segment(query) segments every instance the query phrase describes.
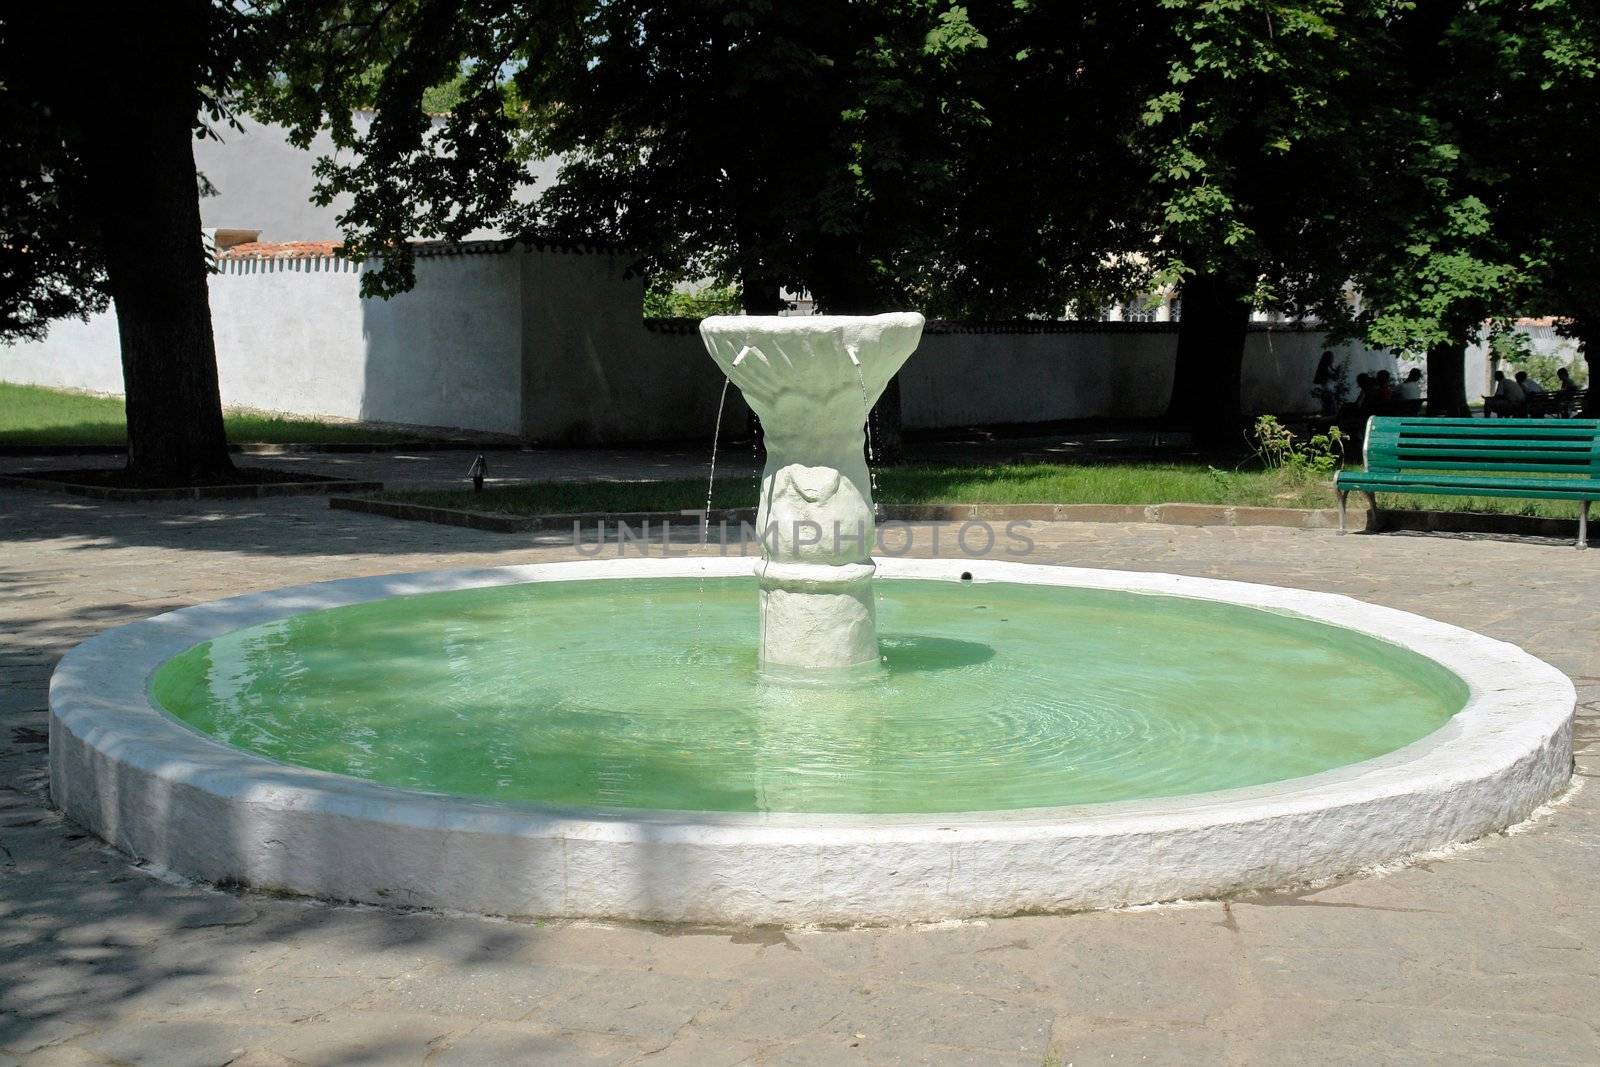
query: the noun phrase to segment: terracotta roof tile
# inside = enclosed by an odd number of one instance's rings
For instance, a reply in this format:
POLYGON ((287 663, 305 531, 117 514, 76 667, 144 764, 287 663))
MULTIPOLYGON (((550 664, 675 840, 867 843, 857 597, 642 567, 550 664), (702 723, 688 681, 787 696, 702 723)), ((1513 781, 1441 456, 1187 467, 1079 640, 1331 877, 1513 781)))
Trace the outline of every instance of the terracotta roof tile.
MULTIPOLYGON (((560 241, 531 237, 523 240, 499 238, 452 242, 432 240, 420 240, 408 242, 414 254, 420 257, 499 254, 521 247, 530 250, 588 254, 619 254, 622 250, 616 246, 597 242, 560 241)), ((341 254, 342 242, 335 240, 324 241, 246 242, 234 245, 218 253, 218 259, 295 259, 324 257, 341 254)))
POLYGON ((252 241, 234 245, 218 254, 220 258, 234 259, 251 258, 310 258, 334 255, 343 245, 337 241, 312 241, 270 242, 252 241))

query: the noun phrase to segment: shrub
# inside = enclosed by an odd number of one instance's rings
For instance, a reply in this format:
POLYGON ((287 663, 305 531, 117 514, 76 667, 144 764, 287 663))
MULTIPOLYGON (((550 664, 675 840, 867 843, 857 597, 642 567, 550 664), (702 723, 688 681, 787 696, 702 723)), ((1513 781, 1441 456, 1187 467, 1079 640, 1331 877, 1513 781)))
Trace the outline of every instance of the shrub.
POLYGON ((1303 441, 1272 415, 1263 415, 1257 418, 1250 435, 1252 447, 1265 468, 1280 475, 1293 484, 1328 480, 1343 465, 1345 436, 1337 426, 1330 427, 1325 433, 1314 434, 1303 441))

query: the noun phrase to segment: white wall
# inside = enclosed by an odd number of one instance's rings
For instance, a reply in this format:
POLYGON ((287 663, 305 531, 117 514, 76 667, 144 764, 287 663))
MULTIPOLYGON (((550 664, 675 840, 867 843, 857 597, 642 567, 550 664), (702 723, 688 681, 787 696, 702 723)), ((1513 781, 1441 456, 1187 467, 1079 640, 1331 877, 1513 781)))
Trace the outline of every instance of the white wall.
MULTIPOLYGON (((1555 357, 1569 366, 1583 359, 1577 340, 1560 336, 1553 324, 1547 321, 1534 320, 1516 324, 1516 331, 1525 337, 1532 351, 1536 354, 1555 357)), ((1475 402, 1482 396, 1492 395, 1494 387, 1492 377, 1494 367, 1486 336, 1466 349, 1466 391, 1469 402, 1475 402)), ((1519 368, 1507 363, 1500 366, 1511 377, 1519 368)), ((1540 382, 1549 389, 1555 389, 1559 383, 1553 381, 1540 382)))
POLYGON ((706 354, 697 335, 648 331, 640 318, 644 289, 642 279, 626 277, 628 257, 599 253, 543 253, 523 257, 523 381, 522 402, 524 435, 537 441, 572 443, 651 440, 710 436, 723 377, 706 354))
POLYGON ((423 258, 417 261, 418 286, 411 292, 386 300, 362 300, 362 326, 367 355, 361 407, 363 419, 522 434, 522 332, 520 328, 521 266, 530 256, 498 254, 423 258))
POLYGON ((61 320, 52 324, 43 341, 0 346, 0 381, 29 384, 115 395, 123 394, 123 380, 120 359, 120 344, 115 316, 108 312, 92 316, 85 322, 74 319, 61 320))
POLYGON ((907 428, 931 428, 992 423, 1028 423, 1102 416, 1151 417, 1161 414, 1171 389, 1175 336, 1169 333, 1111 328, 1105 331, 1027 334, 1015 333, 928 333, 900 374, 903 420, 907 428))
MULTIPOLYGON (((625 276, 626 258, 595 252, 532 251, 526 254, 433 255, 419 258, 417 289, 388 301, 359 299, 359 268, 330 257, 228 260, 209 284, 224 403, 294 414, 514 433, 536 441, 576 443, 704 437, 711 433, 723 380, 694 334, 647 330, 639 320, 643 281, 625 276)), ((906 426, 916 428, 1159 415, 1171 390, 1176 333, 1109 325, 1104 330, 1042 333, 929 333, 901 376, 906 426)), ((206 228, 256 229, 267 242, 335 240, 345 199, 324 207, 311 204, 314 159, 333 150, 325 134, 304 151, 290 145, 281 128, 243 118, 242 128, 196 144, 197 165, 218 191, 200 202, 206 228)), ((45 341, 0 348, 0 379, 117 394, 123 390, 115 319, 110 314, 55 324, 45 341)), ((1315 411, 1308 389, 1322 341, 1320 333, 1252 330, 1247 341, 1243 402, 1253 411, 1315 411)), ((1389 356, 1350 348, 1351 372, 1395 365, 1389 356)), ((733 390, 725 418, 742 421, 745 407, 733 390)), ((543 161, 530 168, 535 179, 548 180, 556 166, 543 161)))
MULTIPOLYGON (((216 138, 202 138, 195 143, 196 167, 215 190, 214 195, 202 196, 200 204, 203 228, 259 229, 262 241, 331 240, 338 234, 337 215, 349 207, 349 196, 341 196, 328 206, 317 206, 310 201, 315 181, 312 168, 316 159, 334 150, 327 133, 319 133, 308 151, 291 146, 283 129, 240 115, 241 130, 219 125, 216 138)), ((370 116, 357 112, 358 125, 370 125, 370 116)))
MULTIPOLYGON (((415 290, 387 301, 359 298, 360 268, 330 256, 302 258, 227 258, 209 285, 224 403, 293 414, 509 433, 540 442, 583 444, 707 437, 712 431, 723 380, 695 333, 648 329, 640 318, 642 281, 626 276, 627 258, 595 251, 500 251, 479 246, 473 253, 419 255, 415 290)), ((1164 411, 1172 387, 1177 330, 1116 324, 1038 333, 930 331, 901 375, 904 422, 913 429, 1106 417, 1150 418, 1164 411)), ((121 375, 114 318, 109 313, 86 323, 58 323, 44 342, 0 348, 0 380, 120 393, 121 375)), ((1247 338, 1242 399, 1249 410, 1288 413, 1316 410, 1308 388, 1324 339, 1320 332, 1252 329, 1247 338)), ((1389 355, 1344 345, 1339 351, 1351 372, 1395 366, 1389 355)), ((738 424, 746 410, 734 391, 724 417, 738 424)))
POLYGON ((303 414, 512 433, 520 432, 520 353, 517 257, 496 255, 418 258, 416 290, 387 300, 359 298, 360 270, 334 257, 232 261, 210 286, 224 402, 303 414))
MULTIPOLYGON (((300 415, 521 434, 520 255, 473 255, 419 258, 417 289, 387 301, 359 298, 360 268, 333 257, 224 260, 223 271, 210 277, 210 299, 223 404, 300 415)), ((120 353, 114 315, 106 312, 86 324, 70 321, 55 324, 45 341, 0 347, 0 380, 121 394, 120 353)))
MULTIPOLYGON (((1330 348, 1322 331, 1254 328, 1247 334, 1243 372, 1242 403, 1246 411, 1253 414, 1272 413, 1278 414, 1313 413, 1321 409, 1309 390, 1322 351, 1330 348)), ((1397 375, 1398 363, 1391 353, 1348 343, 1331 346, 1337 362, 1346 365, 1347 380, 1353 393, 1356 374, 1386 370, 1397 375)))
MULTIPOLYGON (((929 333, 901 374, 903 415, 907 428, 930 428, 991 423, 1026 423, 1098 417, 1143 418, 1159 416, 1166 408, 1174 378, 1177 329, 1154 330, 1106 325, 1101 331, 1036 333, 929 333)), ((1309 390, 1317 361, 1326 345, 1321 331, 1251 329, 1246 338, 1241 403, 1252 413, 1311 413, 1319 409, 1309 390)), ((1334 347, 1340 362, 1350 362, 1349 376, 1367 370, 1396 369, 1393 356, 1348 344, 1334 347)))

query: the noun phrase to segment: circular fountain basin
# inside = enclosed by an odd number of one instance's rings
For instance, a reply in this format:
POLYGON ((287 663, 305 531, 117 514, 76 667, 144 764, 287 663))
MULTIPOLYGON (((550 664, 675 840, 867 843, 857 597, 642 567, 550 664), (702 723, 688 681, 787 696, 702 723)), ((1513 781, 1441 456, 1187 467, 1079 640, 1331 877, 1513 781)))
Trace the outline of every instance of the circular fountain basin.
POLYGON ((51 683, 51 789, 66 812, 131 854, 189 876, 325 897, 513 914, 731 922, 902 921, 1135 904, 1331 878, 1501 829, 1524 818, 1569 780, 1574 689, 1563 675, 1511 645, 1413 615, 1327 594, 1174 576, 972 561, 882 560, 878 610, 885 670, 851 687, 810 688, 758 678, 750 559, 678 559, 592 561, 344 580, 205 604, 104 633, 67 654, 51 683))

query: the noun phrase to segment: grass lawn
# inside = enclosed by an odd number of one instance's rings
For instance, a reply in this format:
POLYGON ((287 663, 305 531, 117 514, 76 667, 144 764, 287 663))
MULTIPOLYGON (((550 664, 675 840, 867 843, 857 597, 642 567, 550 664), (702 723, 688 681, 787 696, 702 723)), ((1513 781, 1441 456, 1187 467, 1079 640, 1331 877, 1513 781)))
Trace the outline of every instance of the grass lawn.
MULTIPOLYGON (((989 466, 912 466, 884 468, 877 475, 877 499, 884 504, 1016 503, 1121 504, 1195 503, 1302 508, 1332 508, 1335 499, 1330 484, 1294 481, 1280 473, 1255 470, 1222 471, 1200 466, 1169 464, 1057 464, 1024 463, 989 466)), ((484 491, 394 491, 381 494, 382 499, 476 511, 528 515, 588 512, 614 513, 655 511, 670 512, 699 507, 706 497, 703 479, 656 481, 608 481, 569 483, 536 483, 484 491)), ((1381 494, 1380 507, 1493 512, 1575 518, 1578 508, 1571 502, 1381 494)), ((753 479, 731 478, 717 481, 714 507, 748 507, 756 504, 758 489, 753 479)), ((1360 507, 1359 495, 1351 506, 1360 507)))
MULTIPOLYGON (((0 382, 0 443, 28 445, 125 444, 126 436, 123 401, 115 397, 94 396, 39 387, 0 382)), ((414 440, 417 435, 375 429, 353 424, 326 423, 308 419, 286 418, 240 411, 225 412, 226 431, 230 442, 279 444, 354 441, 414 440)))

